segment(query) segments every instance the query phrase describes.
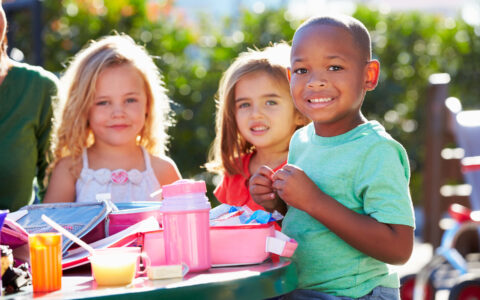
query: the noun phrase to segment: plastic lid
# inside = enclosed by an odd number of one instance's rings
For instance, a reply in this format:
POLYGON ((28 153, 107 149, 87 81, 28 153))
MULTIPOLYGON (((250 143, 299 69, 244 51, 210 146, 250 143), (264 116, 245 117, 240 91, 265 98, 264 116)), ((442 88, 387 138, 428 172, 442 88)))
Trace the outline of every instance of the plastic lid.
POLYGON ((167 212, 186 211, 191 210, 208 209, 212 208, 205 194, 206 192, 206 185, 204 181, 184 180, 178 180, 172 184, 163 186, 163 196, 164 198, 160 209, 163 213, 167 212))
POLYGON ((181 179, 171 184, 163 186, 162 189, 163 196, 164 198, 180 196, 181 195, 189 194, 206 193, 206 185, 204 181, 197 181, 185 179, 181 179))

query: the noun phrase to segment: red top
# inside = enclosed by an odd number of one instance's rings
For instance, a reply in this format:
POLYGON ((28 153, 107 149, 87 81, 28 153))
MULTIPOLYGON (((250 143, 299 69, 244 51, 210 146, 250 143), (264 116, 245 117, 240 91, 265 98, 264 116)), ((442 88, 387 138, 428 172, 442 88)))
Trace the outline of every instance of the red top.
MULTIPOLYGON (((246 205, 253 210, 264 210, 263 207, 254 202, 249 192, 248 184, 250 179, 251 175, 249 171, 249 164, 253 153, 251 153, 242 157, 242 163, 243 169, 245 176, 241 174, 230 175, 226 174, 224 175, 221 183, 217 187, 214 192, 214 194, 219 202, 234 206, 241 206, 246 205)), ((285 161, 272 171, 276 172, 278 170, 283 167, 286 163, 285 161)))

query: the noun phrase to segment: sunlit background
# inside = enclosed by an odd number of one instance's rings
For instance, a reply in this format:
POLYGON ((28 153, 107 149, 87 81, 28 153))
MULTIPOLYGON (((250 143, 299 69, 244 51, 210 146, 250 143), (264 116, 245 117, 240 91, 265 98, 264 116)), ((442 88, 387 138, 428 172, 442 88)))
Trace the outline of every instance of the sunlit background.
POLYGON ((257 13, 262 13, 267 9, 273 9, 286 8, 285 19, 304 19, 314 14, 333 12, 352 14, 355 10, 358 4, 374 8, 386 13, 393 11, 418 11, 426 13, 437 13, 452 17, 459 15, 468 23, 476 26, 480 25, 480 3, 476 0, 406 0, 399 1, 395 0, 358 0, 354 1, 344 0, 236 0, 215 1, 217 0, 178 0, 173 2, 177 8, 179 15, 183 15, 189 20, 194 20, 198 14, 207 14, 215 18, 220 18, 227 15, 232 16, 238 15, 242 9, 247 9, 257 13))
POLYGON ((279 0, 256 1, 252 0, 104 0, 21 0, 3 0, 9 24, 8 36, 10 56, 15 59, 41 65, 60 76, 70 58, 90 40, 116 32, 127 33, 148 50, 161 70, 175 114, 176 124, 170 131, 171 139, 169 155, 174 159, 184 177, 207 180, 211 200, 215 201, 211 193, 220 176, 207 173, 202 166, 206 161, 209 148, 214 137, 215 96, 221 75, 239 53, 253 47, 264 47, 273 42, 290 41, 297 26, 304 20, 314 14, 335 12, 353 15, 364 23, 371 33, 374 57, 381 61, 380 81, 375 91, 367 93, 363 108, 365 115, 382 123, 392 135, 404 145, 409 155, 412 173, 411 188, 414 205, 421 206, 423 202, 423 176, 425 156, 425 128, 430 116, 425 109, 429 76, 434 73, 447 73, 451 75, 450 94, 461 99, 465 107, 480 108, 480 13, 480 0, 379 0, 375 1, 279 0), (35 10, 29 5, 19 8, 21 3, 34 3, 41 7, 41 24, 34 23, 35 10))

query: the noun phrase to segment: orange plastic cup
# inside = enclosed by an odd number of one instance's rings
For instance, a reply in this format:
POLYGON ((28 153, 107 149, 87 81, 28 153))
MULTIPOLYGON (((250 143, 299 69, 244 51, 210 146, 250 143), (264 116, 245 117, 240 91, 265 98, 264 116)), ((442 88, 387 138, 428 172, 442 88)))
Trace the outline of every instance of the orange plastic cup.
POLYGON ((29 236, 30 261, 31 267, 33 288, 34 292, 47 292, 61 289, 62 265, 62 239, 60 233, 41 233, 37 234, 33 234, 29 236))

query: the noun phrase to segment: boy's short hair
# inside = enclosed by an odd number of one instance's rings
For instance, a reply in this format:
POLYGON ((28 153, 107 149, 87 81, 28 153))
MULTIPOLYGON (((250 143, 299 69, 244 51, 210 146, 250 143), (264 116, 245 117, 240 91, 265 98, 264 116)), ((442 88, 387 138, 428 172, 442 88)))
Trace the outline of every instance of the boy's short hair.
POLYGON ((365 57, 367 61, 371 60, 371 42, 370 35, 367 29, 364 24, 355 18, 345 15, 325 15, 321 16, 315 16, 310 18, 300 25, 297 29, 294 36, 293 40, 295 40, 295 35, 304 28, 313 25, 329 25, 339 27, 344 29, 348 31, 352 36, 356 44, 358 45, 363 57, 365 57))

